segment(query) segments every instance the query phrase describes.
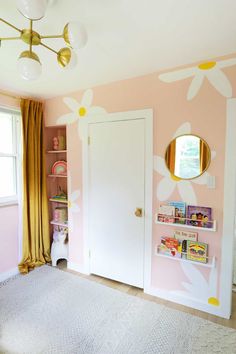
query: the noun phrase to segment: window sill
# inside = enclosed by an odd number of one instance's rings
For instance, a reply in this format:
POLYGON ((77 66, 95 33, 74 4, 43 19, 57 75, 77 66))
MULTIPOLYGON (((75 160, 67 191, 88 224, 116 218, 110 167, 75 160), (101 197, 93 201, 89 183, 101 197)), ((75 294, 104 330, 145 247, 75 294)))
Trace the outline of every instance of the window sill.
POLYGON ((13 201, 9 201, 1 202, 0 200, 0 208, 4 207, 15 206, 16 206, 20 203, 16 200, 11 200, 13 201))

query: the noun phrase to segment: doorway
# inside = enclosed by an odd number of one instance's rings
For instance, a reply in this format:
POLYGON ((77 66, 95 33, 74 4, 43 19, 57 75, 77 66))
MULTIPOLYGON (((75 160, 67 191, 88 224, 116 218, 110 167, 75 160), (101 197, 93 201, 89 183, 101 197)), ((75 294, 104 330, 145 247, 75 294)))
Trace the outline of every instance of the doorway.
POLYGON ((87 228, 89 244, 89 272, 101 276, 141 288, 145 288, 150 285, 151 268, 152 210, 152 162, 153 158, 152 133, 152 110, 139 111, 108 114, 92 120, 88 123, 87 131, 89 139, 89 144, 87 150, 87 188, 88 194, 87 205, 88 219, 87 228))

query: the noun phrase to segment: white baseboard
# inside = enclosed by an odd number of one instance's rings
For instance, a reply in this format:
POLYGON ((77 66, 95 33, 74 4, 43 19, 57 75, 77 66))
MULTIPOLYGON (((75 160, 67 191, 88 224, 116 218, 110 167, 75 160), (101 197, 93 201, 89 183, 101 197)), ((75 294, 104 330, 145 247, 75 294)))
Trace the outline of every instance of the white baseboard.
POLYGON ((73 262, 68 262, 67 265, 68 269, 84 274, 88 275, 91 274, 87 271, 86 267, 73 262))
POLYGON ((6 280, 11 277, 16 275, 19 274, 19 271, 17 267, 15 268, 13 268, 5 272, 0 273, 0 282, 2 282, 6 280))
POLYGON ((190 297, 177 295, 165 290, 159 289, 153 287, 149 287, 144 289, 144 292, 147 294, 158 297, 165 300, 176 303, 181 305, 199 310, 217 316, 228 319, 230 318, 230 315, 223 312, 222 308, 219 306, 220 307, 213 306, 197 300, 190 297))

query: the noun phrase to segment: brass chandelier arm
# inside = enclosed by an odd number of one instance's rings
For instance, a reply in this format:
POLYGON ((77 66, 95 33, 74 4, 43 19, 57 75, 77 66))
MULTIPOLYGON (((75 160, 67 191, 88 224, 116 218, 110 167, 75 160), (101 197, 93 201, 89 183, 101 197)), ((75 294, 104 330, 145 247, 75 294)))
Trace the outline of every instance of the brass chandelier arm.
POLYGON ((50 47, 41 42, 40 41, 40 45, 53 52, 58 55, 58 52, 50 47))
POLYGON ((41 39, 56 38, 63 38, 63 34, 59 35, 49 35, 41 36, 40 35, 41 39))
POLYGON ((19 40, 22 38, 20 37, 7 37, 5 38, 0 38, 0 41, 14 40, 19 40))
MULTIPOLYGON (((29 46, 30 54, 32 51, 32 35, 30 38, 30 42, 29 46)), ((30 18, 30 31, 32 34, 33 26, 33 22, 30 18)))
POLYGON ((22 31, 18 28, 8 22, 2 18, 0 18, 0 21, 11 27, 17 31, 21 33, 22 31))

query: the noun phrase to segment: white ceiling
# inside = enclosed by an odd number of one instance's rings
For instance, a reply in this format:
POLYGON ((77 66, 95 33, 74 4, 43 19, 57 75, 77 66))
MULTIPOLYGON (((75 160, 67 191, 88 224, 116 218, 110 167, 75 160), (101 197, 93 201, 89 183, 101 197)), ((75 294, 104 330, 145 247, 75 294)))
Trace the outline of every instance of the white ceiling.
MULTIPOLYGON (((44 19, 34 23, 35 30, 42 34, 61 34, 65 24, 72 20, 81 21, 86 27, 89 40, 85 48, 78 50, 78 66, 72 71, 61 70, 57 63, 56 55, 39 46, 35 47, 34 51, 39 55, 43 68, 43 74, 39 80, 32 82, 26 82, 19 77, 17 70, 17 58, 22 51, 27 49, 25 44, 20 41, 12 41, 2 42, 0 50, 0 89, 37 97, 47 98, 102 84, 137 76, 206 59, 236 52, 236 0, 107 0, 54 0, 48 10, 44 19)), ((0 16, 20 28, 28 28, 28 21, 17 11, 14 0, 0 0, 0 16)), ((0 37, 9 36, 17 36, 17 32, 0 22, 0 37)), ((62 39, 55 40, 47 39, 44 43, 58 50, 65 45, 62 39)))

